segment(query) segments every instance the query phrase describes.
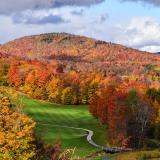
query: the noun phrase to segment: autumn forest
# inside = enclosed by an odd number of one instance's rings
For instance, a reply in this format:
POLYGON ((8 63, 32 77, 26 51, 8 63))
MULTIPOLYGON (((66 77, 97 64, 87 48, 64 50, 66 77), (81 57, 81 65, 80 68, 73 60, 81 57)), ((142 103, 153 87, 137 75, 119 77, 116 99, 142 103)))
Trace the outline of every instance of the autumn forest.
POLYGON ((133 160, 148 160, 152 158, 160 158, 160 153, 158 149, 160 146, 160 54, 145 52, 130 48, 121 45, 66 33, 50 33, 38 35, 28 36, 0 45, 0 160, 99 160, 115 155, 111 160, 124 160, 123 154, 132 154, 133 160))

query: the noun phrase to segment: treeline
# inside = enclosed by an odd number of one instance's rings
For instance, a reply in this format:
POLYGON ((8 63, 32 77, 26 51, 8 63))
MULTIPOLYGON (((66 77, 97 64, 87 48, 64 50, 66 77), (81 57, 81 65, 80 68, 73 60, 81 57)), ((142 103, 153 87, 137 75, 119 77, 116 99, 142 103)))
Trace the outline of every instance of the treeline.
POLYGON ((107 124, 109 131, 110 141, 113 145, 117 145, 123 147, 138 148, 146 146, 151 147, 159 147, 160 141, 160 114, 159 116, 160 108, 160 90, 156 89, 148 88, 149 86, 139 82, 129 83, 123 82, 121 83, 111 83, 103 90, 95 95, 90 105, 89 109, 92 114, 99 119, 105 124, 107 124))
POLYGON ((23 67, 12 65, 8 70, 8 72, 5 71, 1 72, 5 75, 1 76, 6 78, 1 79, 1 84, 6 84, 24 92, 28 95, 34 98, 39 99, 48 100, 51 102, 65 104, 89 104, 91 101, 93 96, 97 90, 99 84, 102 79, 104 79, 101 74, 93 73, 78 73, 74 71, 71 71, 67 73, 55 74, 46 69, 34 68, 27 70, 21 68, 23 67))
MULTIPOLYGON (((18 64, 17 62, 10 65, 4 64, 0 66, 0 85, 8 85, 14 87, 19 90, 34 98, 46 100, 54 103, 67 104, 90 104, 95 93, 102 90, 112 81, 116 81, 129 83, 133 81, 137 81, 138 80, 133 80, 126 77, 125 80, 112 74, 108 75, 96 72, 86 72, 88 73, 77 72, 72 69, 72 70, 65 73, 63 72, 63 68, 60 66, 56 68, 56 72, 54 72, 55 68, 49 65, 42 66, 43 64, 36 62, 35 64, 23 62, 18 64)), ((144 84, 149 85, 154 83, 143 82, 144 84)), ((157 83, 154 84, 158 85, 157 83)), ((153 86, 156 87, 158 86, 153 86)))

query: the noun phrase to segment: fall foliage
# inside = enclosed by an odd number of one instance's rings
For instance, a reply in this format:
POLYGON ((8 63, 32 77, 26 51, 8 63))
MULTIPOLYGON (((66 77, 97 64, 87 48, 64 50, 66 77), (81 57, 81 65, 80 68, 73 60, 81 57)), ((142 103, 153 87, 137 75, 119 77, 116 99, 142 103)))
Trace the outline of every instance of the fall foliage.
MULTIPOLYGON (((151 93, 150 89, 146 90, 142 90, 141 85, 140 83, 139 85, 139 89, 136 89, 136 85, 132 87, 131 86, 125 87, 126 85, 122 84, 117 86, 114 85, 110 85, 106 88, 99 94, 95 95, 92 102, 91 102, 89 110, 94 116, 98 118, 104 123, 108 125, 109 130, 111 139, 111 143, 115 145, 123 146, 124 144, 129 146, 133 148, 137 148, 142 147, 143 144, 146 137, 147 131, 152 126, 153 128, 153 124, 159 124, 159 116, 160 104, 152 102, 155 98, 151 93), (147 94, 151 95, 151 99, 148 99, 148 98, 147 94)), ((158 130, 157 129, 158 133, 160 133, 158 130)))
MULTIPOLYGON (((9 86, 33 98, 48 101, 53 103, 70 105, 89 104, 89 110, 93 116, 99 119, 103 124, 107 125, 109 132, 109 138, 112 145, 125 147, 140 148, 154 141, 160 141, 160 62, 160 55, 148 53, 125 47, 121 45, 99 41, 89 38, 63 33, 51 33, 21 38, 0 46, 0 86, 9 86)), ((43 157, 50 160, 59 158, 60 152, 61 144, 57 143, 54 147, 41 144, 34 144, 34 129, 35 125, 34 121, 16 110, 11 104, 10 100, 1 93, 0 96, 0 159, 5 160, 20 159, 24 160, 33 159, 37 154, 37 146, 41 145, 38 151, 44 153, 43 157)))
POLYGON ((9 99, 0 92, 0 160, 15 160, 13 159, 21 160, 19 159, 25 160, 34 159, 36 155, 36 147, 34 143, 35 139, 34 138, 34 131, 35 123, 32 119, 27 117, 21 113, 17 112, 13 107, 12 109, 12 105, 9 100, 9 99))

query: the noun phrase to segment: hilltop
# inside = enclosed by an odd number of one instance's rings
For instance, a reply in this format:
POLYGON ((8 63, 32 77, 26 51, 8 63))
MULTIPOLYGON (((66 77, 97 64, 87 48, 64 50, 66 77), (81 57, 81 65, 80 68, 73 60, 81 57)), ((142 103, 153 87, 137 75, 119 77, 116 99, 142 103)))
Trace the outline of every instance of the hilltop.
POLYGON ((5 44, 0 46, 0 53, 4 55, 13 56, 24 59, 29 60, 35 60, 35 59, 44 63, 56 64, 60 64, 64 66, 62 67, 67 70, 72 69, 79 71, 83 71, 87 72, 95 70, 107 73, 118 73, 123 75, 128 74, 137 70, 137 69, 143 71, 144 67, 149 64, 158 65, 160 61, 160 56, 157 54, 149 53, 126 47, 119 44, 110 43, 103 41, 93 39, 82 36, 78 36, 66 33, 50 33, 38 35, 28 36, 18 39, 9 42, 5 44))

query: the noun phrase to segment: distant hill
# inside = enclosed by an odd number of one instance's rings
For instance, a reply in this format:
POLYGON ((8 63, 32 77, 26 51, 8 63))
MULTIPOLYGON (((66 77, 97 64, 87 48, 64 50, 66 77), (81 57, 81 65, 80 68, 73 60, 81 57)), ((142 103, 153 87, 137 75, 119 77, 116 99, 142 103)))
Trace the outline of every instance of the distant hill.
POLYGON ((66 69, 74 69, 78 71, 91 71, 96 70, 104 72, 124 74, 129 74, 137 69, 143 70, 144 66, 148 64, 159 65, 160 61, 160 55, 156 54, 149 53, 126 47, 119 44, 108 43, 104 41, 101 41, 90 38, 87 38, 82 36, 78 36, 66 33, 47 33, 49 34, 34 35, 25 37, 12 41, 0 46, 0 53, 18 57, 23 58, 27 60, 31 60, 36 59, 45 63, 57 64, 61 64, 66 69))

